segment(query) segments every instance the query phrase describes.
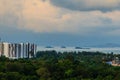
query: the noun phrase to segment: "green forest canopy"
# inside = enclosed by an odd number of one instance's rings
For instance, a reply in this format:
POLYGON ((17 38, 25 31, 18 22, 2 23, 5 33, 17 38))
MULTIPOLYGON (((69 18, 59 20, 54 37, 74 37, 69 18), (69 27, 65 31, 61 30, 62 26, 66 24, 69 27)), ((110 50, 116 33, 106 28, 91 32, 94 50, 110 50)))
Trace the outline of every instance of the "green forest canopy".
POLYGON ((53 51, 38 51, 36 55, 36 58, 30 59, 14 59, 14 60, 6 58, 7 57, 1 56, 0 59, 0 80, 119 80, 120 78, 120 67, 115 67, 107 64, 102 61, 105 61, 112 60, 115 56, 119 57, 120 55, 116 55, 112 53, 110 54, 106 54, 99 52, 62 52, 64 53, 53 51), (104 60, 103 59, 104 57, 104 60))

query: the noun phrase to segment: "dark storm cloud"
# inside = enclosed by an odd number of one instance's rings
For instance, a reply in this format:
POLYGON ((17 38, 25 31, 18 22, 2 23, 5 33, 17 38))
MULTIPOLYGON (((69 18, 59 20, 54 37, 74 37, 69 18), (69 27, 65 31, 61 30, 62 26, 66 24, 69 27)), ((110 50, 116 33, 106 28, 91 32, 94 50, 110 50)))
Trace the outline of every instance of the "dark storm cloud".
POLYGON ((120 10, 120 0, 50 0, 53 5, 65 8, 72 10, 87 11, 91 11, 98 10, 104 12, 116 10, 120 10))

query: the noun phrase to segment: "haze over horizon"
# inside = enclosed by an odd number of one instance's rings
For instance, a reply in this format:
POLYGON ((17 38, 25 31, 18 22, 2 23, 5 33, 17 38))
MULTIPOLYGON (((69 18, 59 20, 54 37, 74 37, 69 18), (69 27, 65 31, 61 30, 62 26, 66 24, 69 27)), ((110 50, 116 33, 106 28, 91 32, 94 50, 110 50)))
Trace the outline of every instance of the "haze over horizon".
POLYGON ((48 46, 48 45, 57 46, 91 46, 96 45, 109 43, 120 44, 120 17, 119 19, 120 13, 120 0, 0 0, 0 36, 3 41, 10 42, 33 42, 39 45, 48 46))

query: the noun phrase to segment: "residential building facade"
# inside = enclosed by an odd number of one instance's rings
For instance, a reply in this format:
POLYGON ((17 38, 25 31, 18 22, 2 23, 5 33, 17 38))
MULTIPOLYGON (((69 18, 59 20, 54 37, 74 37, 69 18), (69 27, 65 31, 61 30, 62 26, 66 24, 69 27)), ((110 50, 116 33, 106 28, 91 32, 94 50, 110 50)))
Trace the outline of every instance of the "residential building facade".
POLYGON ((35 57, 37 48, 37 45, 29 43, 15 43, 1 42, 0 45, 0 56, 3 55, 7 57, 12 59, 25 58, 31 58, 35 57))

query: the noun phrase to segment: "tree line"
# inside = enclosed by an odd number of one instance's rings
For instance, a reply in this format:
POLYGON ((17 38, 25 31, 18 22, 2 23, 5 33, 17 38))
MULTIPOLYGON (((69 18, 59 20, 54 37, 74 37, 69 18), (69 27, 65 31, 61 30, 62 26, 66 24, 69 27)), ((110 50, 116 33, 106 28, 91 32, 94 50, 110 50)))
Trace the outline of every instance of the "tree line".
MULTIPOLYGON (((110 60, 115 56, 113 53, 109 54, 107 54, 99 52, 84 52, 86 51, 80 52, 65 52, 47 51, 38 51, 36 55, 36 58, 28 59, 9 59, 3 56, 0 57, 0 80, 119 80, 120 78, 120 67, 115 67, 107 64, 103 62, 106 59, 106 60, 110 60), (104 60, 103 59, 104 57, 104 60)), ((119 56, 119 55, 120 54, 116 55, 119 56)))

